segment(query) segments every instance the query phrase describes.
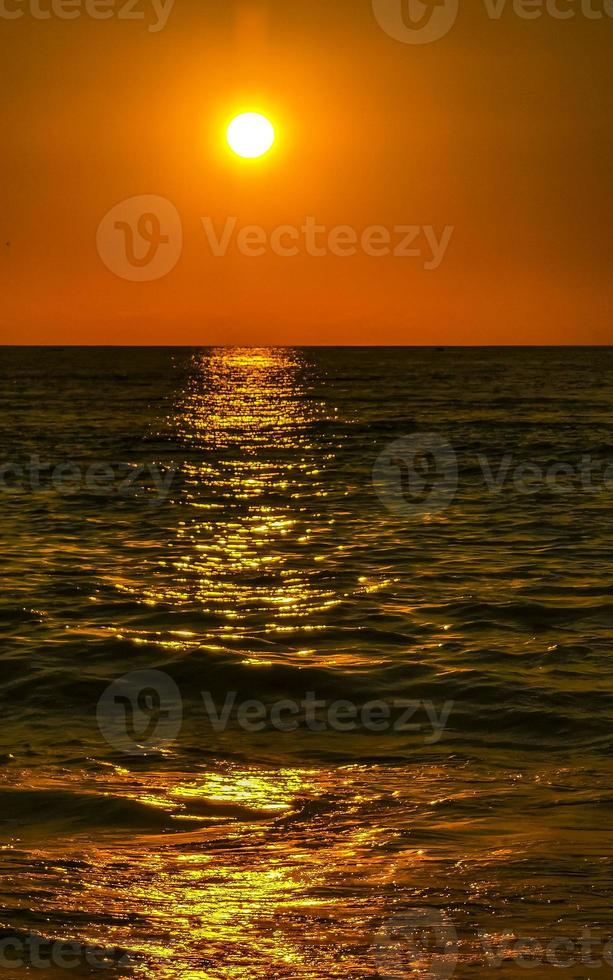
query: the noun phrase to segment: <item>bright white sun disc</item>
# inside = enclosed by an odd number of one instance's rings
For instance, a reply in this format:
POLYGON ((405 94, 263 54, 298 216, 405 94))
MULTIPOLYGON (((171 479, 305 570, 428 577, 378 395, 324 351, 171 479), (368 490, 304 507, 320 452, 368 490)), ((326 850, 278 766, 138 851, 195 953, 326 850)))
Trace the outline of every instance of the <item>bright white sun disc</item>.
POLYGON ((255 158, 263 155, 272 147, 275 137, 275 131, 270 121, 260 114, 251 112, 242 114, 233 119, 228 128, 227 133, 228 144, 237 155, 246 158, 255 158))

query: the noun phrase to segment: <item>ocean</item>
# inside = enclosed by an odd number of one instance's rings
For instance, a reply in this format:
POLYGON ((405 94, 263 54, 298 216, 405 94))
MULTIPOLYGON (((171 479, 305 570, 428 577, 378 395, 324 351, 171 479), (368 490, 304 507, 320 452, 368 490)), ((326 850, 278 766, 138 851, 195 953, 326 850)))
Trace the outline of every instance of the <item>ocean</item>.
POLYGON ((594 977, 613 975, 611 820, 613 816, 613 579, 612 349, 225 348, 6 348, 0 351, 2 589, 0 611, 0 975, 99 975, 186 980, 299 978, 594 977))

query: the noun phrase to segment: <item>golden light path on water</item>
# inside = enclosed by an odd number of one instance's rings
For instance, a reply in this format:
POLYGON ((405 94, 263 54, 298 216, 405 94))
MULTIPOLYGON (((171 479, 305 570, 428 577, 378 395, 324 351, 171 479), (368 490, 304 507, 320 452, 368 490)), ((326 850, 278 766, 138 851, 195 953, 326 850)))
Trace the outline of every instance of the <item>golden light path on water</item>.
POLYGON ((322 530, 309 526, 303 515, 303 498, 308 499, 312 518, 312 501, 324 495, 319 466, 325 463, 317 454, 308 428, 316 413, 304 398, 295 377, 299 365, 294 354, 280 350, 247 351, 222 349, 202 358, 201 371, 196 374, 178 414, 181 440, 199 454, 196 462, 187 461, 186 496, 200 514, 184 524, 179 533, 178 586, 172 597, 180 602, 195 597, 208 610, 238 621, 251 611, 282 618, 290 615, 305 619, 316 610, 335 602, 332 590, 316 590, 309 586, 308 571, 291 568, 292 558, 299 558, 312 535, 322 530), (203 500, 202 487, 209 488, 203 500))
MULTIPOLYGON (((238 806, 241 819, 220 818, 199 829, 161 834, 106 836, 96 842, 78 837, 70 842, 70 859, 91 869, 76 885, 66 871, 58 877, 52 901, 43 894, 38 913, 60 913, 75 922, 85 913, 87 924, 77 937, 91 946, 128 950, 131 966, 120 975, 173 980, 219 980, 223 977, 242 978, 345 977, 348 965, 369 962, 377 907, 393 890, 399 864, 384 847, 389 830, 355 822, 352 815, 360 805, 376 802, 376 795, 361 788, 362 767, 345 767, 338 772, 334 792, 343 792, 348 811, 328 821, 323 808, 318 819, 316 798, 327 788, 315 770, 252 770, 230 767, 222 774, 171 782, 165 775, 139 777, 116 769, 112 792, 153 806, 188 801, 191 813, 198 813, 198 800, 238 806), (298 798, 303 801, 312 794, 313 810, 308 819, 289 810, 298 798)), ((51 867, 62 868, 66 843, 48 840, 44 860, 51 867)), ((402 852, 402 876, 423 862, 423 851, 408 846, 402 852)))
MULTIPOLYGON (((313 426, 323 418, 321 407, 307 397, 300 380, 300 354, 287 350, 220 349, 195 355, 191 376, 167 422, 183 452, 183 481, 172 502, 176 530, 163 561, 156 560, 145 577, 137 566, 118 569, 112 580, 114 588, 154 610, 178 611, 188 627, 170 631, 122 627, 117 635, 152 650, 165 648, 175 656, 202 652, 202 677, 206 679, 207 655, 223 652, 254 669, 253 695, 257 696, 261 673, 276 664, 341 666, 358 662, 356 653, 327 651, 304 645, 310 632, 326 631, 326 614, 345 599, 322 568, 345 550, 334 538, 334 517, 326 517, 321 469, 334 458, 334 448, 325 449, 313 426)), ((136 971, 163 980, 227 977, 312 977, 315 961, 326 962, 347 940, 348 929, 334 899, 323 894, 332 869, 343 867, 348 876, 360 874, 360 854, 376 845, 383 831, 336 816, 340 826, 325 844, 329 830, 323 796, 343 792, 358 806, 363 797, 359 767, 348 766, 341 775, 317 768, 214 763, 197 765, 194 772, 167 765, 156 772, 153 760, 142 774, 114 765, 100 781, 110 792, 169 815, 175 821, 172 837, 149 835, 128 848, 122 840, 120 860, 103 846, 96 847, 94 860, 101 872, 78 899, 95 916, 115 907, 119 917, 134 916, 134 925, 107 930, 105 944, 124 945, 145 959, 136 971), (312 810, 319 829, 319 847, 314 851, 304 833, 304 808, 312 810), (148 924, 140 934, 139 920, 148 924)), ((369 871, 370 884, 390 880, 390 864, 382 854, 369 871)), ((371 916, 365 896, 358 904, 358 922, 371 916)), ((355 591, 372 591, 372 584, 356 582, 355 591)), ((328 975, 335 975, 337 967, 328 963, 328 975)))
POLYGON ((335 446, 326 446, 314 426, 327 421, 323 407, 308 397, 301 379, 301 354, 288 349, 221 348, 195 355, 191 376, 166 423, 185 453, 181 463, 183 483, 173 498, 173 512, 177 514, 175 537, 167 543, 165 559, 152 563, 145 578, 138 566, 123 568, 111 578, 115 588, 151 606, 181 609, 185 628, 163 636, 124 627, 120 634, 145 644, 150 639, 176 649, 235 647, 245 661, 261 665, 285 659, 290 644, 292 663, 348 666, 359 661, 350 650, 315 650, 308 638, 327 630, 326 614, 348 598, 377 590, 385 582, 356 578, 349 591, 340 591, 334 579, 348 545, 336 533, 336 509, 325 504, 328 493, 321 472, 335 460, 335 446), (189 610, 198 614, 195 628, 190 621, 189 610), (210 629, 203 628, 203 617, 208 614, 210 629))

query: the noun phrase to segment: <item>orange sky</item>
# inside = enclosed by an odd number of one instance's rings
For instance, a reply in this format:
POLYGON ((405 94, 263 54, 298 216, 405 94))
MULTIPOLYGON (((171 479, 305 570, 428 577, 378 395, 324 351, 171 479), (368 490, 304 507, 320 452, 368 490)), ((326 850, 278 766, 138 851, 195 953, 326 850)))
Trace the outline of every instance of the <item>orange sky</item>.
MULTIPOLYGON (((488 16, 485 0, 464 2, 449 33, 433 43, 411 44, 394 39, 378 23, 371 0, 255 0, 176 0, 162 26, 151 0, 137 0, 134 20, 118 17, 127 0, 98 0, 112 16, 102 21, 86 14, 85 0, 68 0, 75 19, 31 13, 49 10, 52 0, 2 0, 1 181, 3 205, 0 211, 1 339, 3 343, 100 344, 504 344, 611 343, 611 58, 613 17, 585 17, 579 0, 559 0, 561 9, 576 8, 574 18, 523 19, 508 6, 498 21, 488 16), (145 195, 164 199, 180 224, 166 229, 167 211, 160 212, 160 233, 169 232, 156 261, 172 264, 165 275, 141 283, 124 277, 127 234, 102 219, 118 202, 145 195), (268 113, 277 126, 278 142, 269 157, 251 164, 233 157, 224 145, 224 127, 235 112, 252 108, 268 113), (225 255, 214 256, 202 220, 219 233, 233 216, 239 233, 246 225, 259 225, 266 240, 262 256, 243 255, 233 238, 225 255), (361 234, 377 225, 379 248, 399 246, 411 227, 418 255, 368 254, 361 234), (279 254, 269 241, 279 225, 296 229, 298 255, 279 254), (322 228, 318 255, 310 254, 301 228, 310 216, 322 228), (448 242, 436 261, 429 242, 448 242), (332 249, 328 234, 345 225, 332 249)), ((135 237, 135 251, 142 256, 149 246, 135 237)))

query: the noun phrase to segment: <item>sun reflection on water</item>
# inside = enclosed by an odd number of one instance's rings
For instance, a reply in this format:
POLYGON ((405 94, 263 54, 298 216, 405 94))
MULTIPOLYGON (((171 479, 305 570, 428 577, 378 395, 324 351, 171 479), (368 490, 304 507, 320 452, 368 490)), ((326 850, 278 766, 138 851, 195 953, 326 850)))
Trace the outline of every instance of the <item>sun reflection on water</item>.
MULTIPOLYGON (((125 835, 73 841, 72 853, 93 872, 83 878, 67 873, 57 881, 54 899, 40 895, 40 913, 52 915, 73 916, 87 908, 88 928, 83 940, 93 945, 128 949, 133 967, 123 975, 165 980, 250 977, 259 979, 319 976, 325 962, 328 976, 343 976, 342 963, 335 964, 330 953, 347 945, 373 913, 366 894, 353 900, 352 923, 347 922, 347 892, 369 881, 370 886, 387 885, 389 857, 383 852, 384 830, 347 819, 325 800, 332 787, 324 784, 319 770, 229 765, 197 773, 146 773, 140 777, 125 770, 106 775, 116 799, 123 797, 152 805, 185 806, 192 816, 202 816, 210 805, 219 805, 215 818, 184 830, 179 819, 174 833, 125 835)), ((350 810, 368 801, 360 786, 364 774, 350 766, 338 775, 349 795, 350 810)), ((46 843, 51 870, 54 845, 59 869, 65 848, 61 841, 46 843)))
MULTIPOLYGON (((363 665, 363 657, 328 613, 354 593, 370 593, 376 586, 368 576, 341 579, 349 544, 340 542, 334 516, 341 508, 326 495, 337 491, 326 470, 335 463, 339 446, 327 443, 327 412, 311 394, 304 354, 284 349, 218 349, 194 354, 188 378, 164 426, 181 467, 181 477, 163 514, 165 536, 152 521, 151 538, 114 572, 110 584, 136 604, 114 633, 145 653, 148 643, 176 659, 195 690, 202 690, 222 661, 220 684, 235 684, 234 666, 238 660, 241 680, 252 673, 254 692, 263 697, 276 686, 274 666, 339 668, 363 665)), ((143 960, 134 975, 169 980, 221 977, 313 977, 327 962, 329 975, 346 975, 342 963, 331 963, 331 953, 349 940, 349 931, 340 910, 349 880, 385 881, 386 856, 379 853, 381 832, 355 816, 363 805, 362 773, 347 770, 340 780, 317 768, 263 762, 242 754, 240 743, 229 744, 229 757, 193 755, 194 748, 208 750, 187 730, 185 745, 177 745, 158 765, 141 773, 133 767, 104 769, 91 788, 136 808, 134 820, 153 829, 83 845, 82 858, 97 869, 91 883, 61 892, 64 913, 87 907, 92 941, 99 941, 103 922, 106 944, 126 945, 143 960), (350 797, 346 815, 333 804, 340 792, 350 797), (336 891, 342 865, 347 880, 336 891)), ((365 894, 354 903, 355 930, 373 914, 365 894)))
POLYGON ((338 421, 337 409, 313 394, 322 377, 311 377, 312 368, 304 352, 288 349, 217 348, 193 354, 189 372, 165 420, 162 435, 181 473, 164 510, 162 530, 154 524, 152 539, 134 543, 134 556, 105 579, 112 588, 154 611, 133 618, 114 634, 139 645, 152 644, 176 655, 193 650, 231 653, 250 666, 269 666, 279 662, 300 666, 337 666, 362 668, 364 657, 340 635, 338 606, 386 587, 388 578, 361 576, 352 564, 352 552, 359 548, 359 540, 348 542, 341 536, 351 485, 334 477, 346 437, 338 421), (337 630, 333 642, 325 642, 328 630, 337 630))
MULTIPOLYGON (((214 618, 215 635, 225 643, 241 637, 257 621, 258 631, 274 633, 285 626, 305 626, 313 615, 341 602, 326 575, 317 542, 329 538, 334 521, 322 514, 325 492, 320 470, 333 455, 314 434, 314 426, 321 418, 321 408, 307 397, 301 376, 304 366, 298 353, 283 349, 219 349, 194 355, 192 376, 168 420, 183 451, 181 488, 172 501, 174 512, 179 514, 175 540, 170 542, 163 570, 139 587, 141 600, 150 604, 191 605, 214 618)), ((185 646, 203 636, 186 631, 185 646)), ((125 582, 119 587, 134 593, 133 583, 125 582)))

